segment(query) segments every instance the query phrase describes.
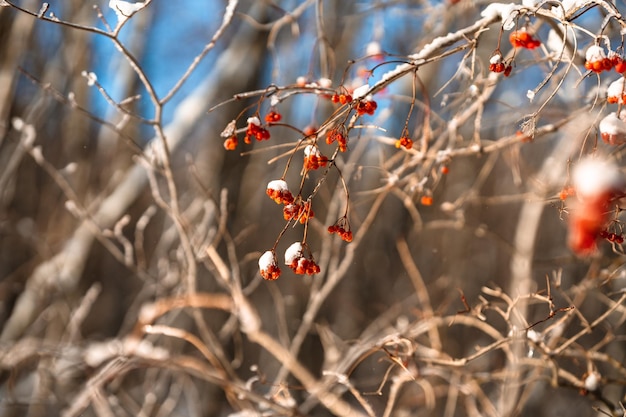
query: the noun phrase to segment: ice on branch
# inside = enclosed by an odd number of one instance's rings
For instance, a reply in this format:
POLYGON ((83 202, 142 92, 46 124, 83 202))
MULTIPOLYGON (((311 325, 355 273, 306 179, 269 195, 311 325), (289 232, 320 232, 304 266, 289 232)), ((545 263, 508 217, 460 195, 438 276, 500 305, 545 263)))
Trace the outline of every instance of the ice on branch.
POLYGON ((523 6, 528 8, 530 9, 535 8, 541 4, 541 1, 535 0, 523 0, 522 3, 523 6))
POLYGON ((308 82, 307 78, 304 76, 298 76, 296 80, 296 84, 300 87, 305 87, 308 82))
POLYGON ((225 22, 230 21, 233 17, 238 1, 234 0, 230 0, 225 10, 223 20, 225 22))
POLYGON ((502 3, 493 3, 488 6, 481 12, 481 16, 485 18, 490 19, 498 17, 502 20, 502 26, 504 30, 512 30, 515 26, 515 19, 518 15, 520 6, 513 3, 506 4, 502 3))
POLYGON ((117 18, 120 23, 131 17, 134 14, 145 7, 147 5, 146 2, 141 2, 133 3, 122 0, 109 0, 109 6, 116 14, 117 18))
MULTIPOLYGON (((411 68, 411 65, 407 63, 403 63, 398 65, 394 68, 392 70, 388 71, 382 75, 381 80, 383 81, 387 81, 399 75, 404 73, 409 69, 411 68)), ((418 56, 414 54, 415 55, 410 58, 415 58, 418 56)))
POLYGON ((328 78, 322 77, 324 78, 320 78, 318 81, 320 87, 328 89, 329 88, 332 86, 332 81, 328 78))
POLYGON ((231 120, 220 134, 221 137, 226 138, 232 137, 232 136, 236 134, 236 120, 231 120))
POLYGON ((93 72, 82 71, 80 75, 87 79, 87 85, 90 86, 94 86, 97 81, 97 77, 95 73, 93 72))
POLYGON ((352 95, 355 100, 365 97, 368 93, 371 87, 367 84, 365 84, 354 89, 353 93, 352 95))

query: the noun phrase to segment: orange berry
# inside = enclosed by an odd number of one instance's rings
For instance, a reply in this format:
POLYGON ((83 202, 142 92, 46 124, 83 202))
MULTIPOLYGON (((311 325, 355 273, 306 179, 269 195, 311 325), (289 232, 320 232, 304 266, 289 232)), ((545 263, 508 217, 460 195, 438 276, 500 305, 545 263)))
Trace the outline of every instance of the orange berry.
POLYGON ((238 144, 238 140, 236 136, 234 135, 225 140, 224 143, 224 148, 227 150, 235 150, 238 144))

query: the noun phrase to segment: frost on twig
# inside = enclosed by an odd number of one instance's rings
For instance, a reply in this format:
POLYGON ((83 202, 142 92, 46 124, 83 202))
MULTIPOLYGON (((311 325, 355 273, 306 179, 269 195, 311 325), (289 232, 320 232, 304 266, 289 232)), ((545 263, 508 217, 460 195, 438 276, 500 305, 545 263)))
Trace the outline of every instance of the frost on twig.
POLYGON ((118 27, 120 27, 126 20, 130 18, 136 13, 145 7, 149 3, 145 1, 143 2, 137 2, 133 3, 123 0, 109 0, 109 6, 115 13, 118 20, 118 27))

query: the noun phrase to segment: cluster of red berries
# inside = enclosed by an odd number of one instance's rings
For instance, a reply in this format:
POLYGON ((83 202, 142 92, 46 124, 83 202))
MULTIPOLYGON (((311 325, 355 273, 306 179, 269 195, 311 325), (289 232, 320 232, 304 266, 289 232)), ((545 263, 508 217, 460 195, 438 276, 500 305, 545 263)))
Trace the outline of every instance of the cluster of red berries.
POLYGON ((244 142, 249 145, 252 141, 252 138, 256 138, 257 141, 267 140, 270 138, 270 134, 268 130, 262 127, 258 118, 256 117, 252 117, 248 119, 248 125, 245 137, 244 138, 244 142))
MULTIPOLYGON (((617 146, 626 143, 626 112, 622 110, 618 113, 616 112, 612 112, 603 118, 600 122, 598 127, 602 140, 609 145, 617 146)), ((621 100, 619 104, 623 104, 621 100)))
POLYGON ((273 110, 272 109, 265 117, 265 121, 269 124, 275 123, 279 122, 282 118, 282 115, 279 113, 273 110))
POLYGON ((619 233, 619 234, 612 232, 607 231, 609 230, 602 230, 598 233, 599 238, 605 239, 611 242, 618 243, 616 244, 621 244, 625 241, 624 240, 623 234, 619 233))
POLYGON ((595 155, 580 160, 571 171, 571 178, 577 198, 574 203, 569 209, 569 233, 568 242, 570 247, 576 254, 585 256, 594 252, 597 247, 596 243, 611 222, 610 215, 615 212, 612 208, 617 200, 623 195, 622 176, 618 166, 612 160, 599 158, 595 155))
POLYGON ((302 224, 305 224, 309 219, 314 217, 314 213, 311 207, 311 203, 307 201, 303 203, 300 199, 297 201, 292 202, 294 203, 286 204, 283 208, 283 216, 286 221, 294 219, 298 221, 302 224))
POLYGON ((620 56, 613 52, 610 52, 608 58, 606 55, 603 48, 598 45, 592 45, 587 49, 586 54, 585 69, 598 73, 605 71, 609 71, 613 69, 618 73, 622 73, 626 72, 626 61, 620 56))
POLYGON ((509 64, 505 64, 501 62, 499 63, 491 63, 489 67, 489 71, 496 73, 503 73, 504 76, 508 77, 510 74, 512 70, 512 66, 509 64))
POLYGON ((514 31, 510 34, 509 38, 511 45, 515 48, 535 49, 541 45, 540 41, 534 38, 525 30, 519 31, 514 31))
MULTIPOLYGON (((261 126, 261 122, 258 117, 254 116, 249 118, 248 117, 246 134, 243 141, 247 144, 251 144, 253 137, 258 141, 266 140, 270 138, 270 132, 265 128, 261 126)), ((226 150, 235 150, 238 144, 238 139, 235 130, 235 121, 232 121, 222 134, 223 137, 227 137, 223 145, 226 150)), ((271 120, 274 122, 280 120, 281 116, 279 113, 272 111, 266 117, 266 122, 271 120)))
POLYGON ((620 77, 614 81, 608 86, 607 91, 607 103, 612 104, 626 104, 626 80, 624 77, 620 77))
POLYGON ((495 73, 503 73, 504 76, 508 77, 512 71, 512 67, 510 63, 505 63, 501 54, 499 50, 496 50, 492 55, 490 59, 489 70, 495 73))
POLYGON ((351 95, 346 93, 346 94, 341 93, 339 94, 336 93, 331 96, 331 101, 334 103, 346 104, 352 102, 353 99, 351 95))
POLYGON ((304 275, 302 274, 313 275, 320 272, 320 267, 315 262, 309 250, 309 256, 305 258, 304 253, 305 245, 299 242, 295 242, 285 251, 285 264, 297 274, 304 275))
POLYGON ((280 276, 281 272, 280 268, 278 266, 276 258, 274 251, 266 251, 259 259, 259 267, 260 273, 263 278, 267 280, 276 280, 280 276))
POLYGON ((626 71, 626 62, 623 58, 618 56, 615 56, 611 58, 604 58, 600 60, 592 61, 585 61, 585 69, 598 73, 605 71, 609 71, 614 68, 618 73, 622 73, 626 71))
POLYGON ((285 220, 289 221, 293 219, 297 220, 302 224, 306 223, 309 219, 314 217, 314 213, 312 209, 309 201, 303 202, 299 196, 295 199, 289 190, 287 184, 284 180, 280 179, 281 180, 274 180, 269 182, 265 193, 274 201, 278 204, 284 204, 283 211, 283 216, 285 220))
POLYGON ((365 114, 372 115, 374 114, 377 108, 377 104, 375 101, 371 100, 362 100, 357 103, 356 108, 355 108, 358 115, 361 116, 365 114))
POLYGON ((291 193, 288 188, 287 183, 283 180, 272 180, 268 185, 266 189, 266 194, 273 200, 278 204, 289 204, 293 203, 294 199, 291 193))
POLYGON ((327 134, 326 141, 329 145, 337 141, 340 152, 346 152, 347 148, 348 139, 344 129, 343 124, 341 127, 330 129, 327 134))
POLYGON ((317 147, 313 145, 307 145, 304 151, 304 168, 307 170, 315 170, 321 167, 325 167, 328 163, 328 157, 322 155, 317 147))
POLYGON ((308 258, 300 257, 292 262, 292 263, 288 265, 296 274, 303 275, 305 274, 310 275, 318 274, 320 271, 320 267, 315 262, 313 258, 308 258))
POLYGON ((353 234, 350 229, 349 224, 346 217, 342 217, 342 218, 338 220, 335 224, 328 227, 328 233, 333 234, 337 234, 340 238, 346 242, 352 242, 353 238, 353 234))
POLYGON ((413 144, 413 142, 410 138, 403 136, 395 142, 395 147, 398 148, 403 147, 408 150, 412 148, 413 144))
MULTIPOLYGON (((314 260, 306 243, 295 242, 286 249, 285 254, 285 264, 297 274, 304 275, 302 274, 313 275, 320 272, 320 268, 314 260), (309 256, 304 256, 305 248, 309 256)), ((258 261, 260 274, 265 280, 277 280, 281 274, 281 270, 278 264, 274 250, 268 250, 262 254, 258 261)))

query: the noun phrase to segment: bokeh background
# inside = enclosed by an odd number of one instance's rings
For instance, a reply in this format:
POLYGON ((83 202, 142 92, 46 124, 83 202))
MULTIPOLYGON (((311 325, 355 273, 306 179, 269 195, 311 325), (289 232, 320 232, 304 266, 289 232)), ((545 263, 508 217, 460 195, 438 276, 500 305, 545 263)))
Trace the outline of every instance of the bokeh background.
MULTIPOLYGON (((308 243, 323 272, 316 276, 297 276, 286 268, 277 282, 264 282, 258 274, 258 255, 273 247, 284 225, 280 209, 264 195, 267 182, 284 174, 287 156, 307 126, 320 127, 336 107, 320 94, 296 94, 276 104, 285 125, 271 128, 272 139, 226 151, 220 134, 232 119, 241 128, 258 107, 263 115, 271 106, 257 94, 234 96, 275 86, 294 86, 299 76, 311 83, 329 77, 334 88, 371 84, 433 40, 473 24, 489 1, 238 1, 232 21, 205 56, 199 56, 223 22, 227 1, 153 1, 125 23, 116 38, 126 49, 126 57, 109 37, 84 27, 114 28, 118 18, 107 2, 53 1, 43 13, 82 27, 37 19, 42 3, 25 0, 0 9, 0 414, 8 416, 101 415, 162 416, 288 415, 186 369, 143 361, 119 372, 102 372, 120 358, 134 358, 123 346, 135 326, 141 305, 187 292, 188 255, 170 211, 172 195, 156 161, 151 169, 138 156, 159 141, 155 132, 162 127, 170 140, 171 166, 185 232, 193 248, 198 292, 234 294, 219 276, 225 266, 259 315, 264 331, 293 353, 300 363, 335 393, 366 415, 475 415, 592 416, 619 413, 624 397, 625 370, 623 249, 601 241, 596 256, 579 258, 567 246, 568 209, 557 193, 569 183, 569 169, 583 154, 595 152, 621 162, 622 151, 599 142, 595 125, 608 110, 601 89, 616 76, 584 74, 584 50, 600 32, 618 53, 622 49, 619 25, 613 20, 602 30, 607 12, 592 1, 570 19, 577 36, 576 53, 557 54, 546 42, 559 23, 550 18, 520 17, 518 24, 534 31, 543 44, 538 50, 517 52, 510 78, 489 73, 489 59, 499 43, 500 23, 489 25, 472 46, 419 67, 417 88, 411 76, 400 78, 375 95, 379 110, 351 132, 350 149, 337 162, 349 189, 350 221, 358 241, 348 245, 330 237, 324 230, 341 215, 347 201, 338 174, 331 169, 313 200, 316 217, 308 229, 308 243), (428 117, 433 149, 452 151, 451 158, 419 160, 392 145, 405 129, 418 144, 428 117), (531 113, 538 112, 537 127, 568 120, 555 132, 489 150, 493 145, 522 131, 531 113), (468 357, 495 340, 505 341, 465 365, 427 361, 468 357), (127 58, 131 55, 162 103, 157 107, 127 58), (584 390, 585 377, 592 371, 602 376, 598 390, 584 390), (34 128, 33 143, 27 143, 15 117, 34 128), (531 102, 527 96, 557 66, 555 72, 531 102), (196 58, 200 60, 182 85, 169 95, 196 58), (530 341, 523 330, 534 323, 540 339, 530 341), (520 357, 521 366, 511 371, 509 350, 520 357), (347 375, 350 384, 334 381, 330 371, 347 375), (433 205, 419 204, 422 195, 433 195, 433 205), (125 103, 126 114, 111 104, 135 97, 125 103), (97 75, 97 86, 87 83, 90 71, 97 75), (574 336, 570 350, 557 347, 574 336), (79 215, 68 200, 85 210, 79 215), (28 298, 29 314, 20 314, 28 298), (451 134, 450 121, 461 122, 451 134)), ((200 336, 223 364, 229 379, 291 410, 291 415, 331 415, 314 394, 286 372, 277 356, 247 339, 233 313, 209 310, 198 314, 185 309, 168 312, 160 321, 200 336)), ((152 348, 204 360, 195 348, 179 338, 145 335, 152 348)), ((289 228, 278 244, 279 264, 286 246, 302 238, 302 227, 289 228)), ((301 162, 295 157, 285 178, 296 189, 301 177, 301 162)), ((322 172, 311 173, 303 189, 310 193, 322 172)), ((499 46, 505 56, 512 53, 506 32, 499 46)))

